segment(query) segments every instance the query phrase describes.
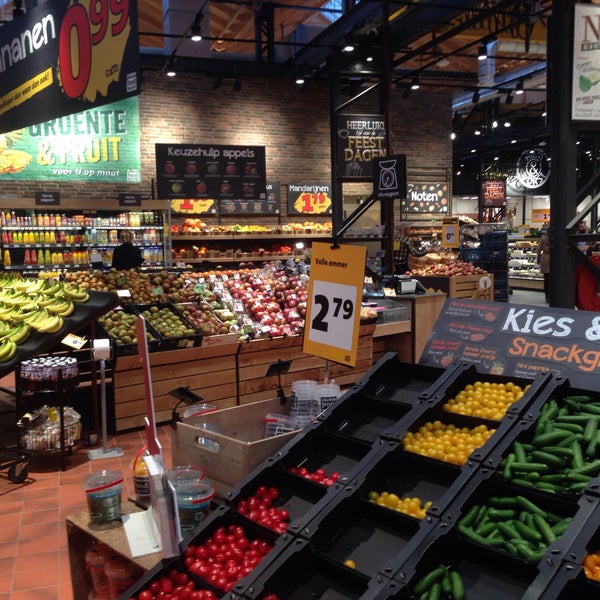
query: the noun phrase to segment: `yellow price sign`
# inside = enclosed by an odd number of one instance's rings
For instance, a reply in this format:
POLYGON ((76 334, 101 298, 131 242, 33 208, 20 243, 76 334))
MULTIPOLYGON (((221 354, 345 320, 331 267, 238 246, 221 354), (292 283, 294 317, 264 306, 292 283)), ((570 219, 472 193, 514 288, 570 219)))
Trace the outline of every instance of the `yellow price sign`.
POLYGON ((215 199, 189 199, 174 199, 170 201, 171 210, 176 213, 193 214, 203 214, 211 212, 215 212, 215 199))
POLYGON ((315 242, 311 247, 311 268, 303 343, 303 352, 311 354, 343 364, 351 366, 356 365, 360 320, 360 313, 366 257, 366 246, 344 245, 332 247, 331 244, 315 242))
POLYGON ((331 206, 332 202, 330 197, 325 192, 316 193, 304 192, 298 196, 293 205, 295 210, 300 213, 315 214, 322 214, 327 212, 331 206))

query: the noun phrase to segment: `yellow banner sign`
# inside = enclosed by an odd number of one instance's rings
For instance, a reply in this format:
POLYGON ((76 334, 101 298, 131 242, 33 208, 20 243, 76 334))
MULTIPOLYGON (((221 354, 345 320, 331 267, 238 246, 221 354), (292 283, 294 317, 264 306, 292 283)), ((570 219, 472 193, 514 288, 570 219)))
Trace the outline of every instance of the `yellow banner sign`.
POLYGON ((215 199, 196 199, 192 198, 190 199, 175 199, 170 201, 171 210, 176 213, 191 214, 196 214, 215 213, 215 199))

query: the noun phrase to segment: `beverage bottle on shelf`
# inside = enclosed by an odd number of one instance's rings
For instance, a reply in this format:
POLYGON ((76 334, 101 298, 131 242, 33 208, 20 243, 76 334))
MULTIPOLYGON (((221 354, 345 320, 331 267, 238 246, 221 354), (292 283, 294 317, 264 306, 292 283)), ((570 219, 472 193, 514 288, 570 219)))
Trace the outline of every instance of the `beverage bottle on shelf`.
POLYGON ((44 264, 49 265, 53 264, 50 252, 51 251, 47 248, 45 251, 44 256, 44 264))
POLYGON ((11 266, 11 260, 10 251, 7 249, 5 249, 4 252, 3 262, 5 267, 11 266))
POLYGON ((35 250, 32 250, 30 256, 30 262, 29 264, 33 265, 37 265, 38 263, 38 256, 35 250))
POLYGON ((6 221, 6 215, 3 210, 0 214, 0 225, 5 226, 6 226, 7 222, 6 221))
POLYGON ((41 265, 45 264, 44 259, 44 254, 42 249, 40 249, 38 250, 37 259, 37 264, 41 265))
POLYGON ((29 249, 26 249, 24 259, 24 264, 27 265, 31 264, 32 263, 31 256, 29 249))

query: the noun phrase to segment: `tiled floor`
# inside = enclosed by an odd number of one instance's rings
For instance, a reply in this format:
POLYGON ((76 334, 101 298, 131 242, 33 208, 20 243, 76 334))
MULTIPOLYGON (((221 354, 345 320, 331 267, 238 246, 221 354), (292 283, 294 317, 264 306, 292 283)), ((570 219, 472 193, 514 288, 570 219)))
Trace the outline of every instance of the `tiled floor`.
MULTIPOLYGON (((29 463, 29 477, 24 484, 10 483, 5 468, 0 473, 0 600, 72 600, 72 594, 65 520, 68 515, 77 513, 87 508, 83 482, 89 473, 105 469, 118 470, 125 475, 125 483, 122 493, 123 500, 133 493, 133 484, 131 474, 131 462, 145 442, 145 433, 141 431, 125 434, 107 439, 107 450, 116 445, 124 451, 123 456, 88 460, 88 446, 76 447, 72 456, 68 457, 66 470, 61 470, 58 454, 36 454, 29 463)), ((171 426, 159 426, 157 430, 166 463, 170 466, 171 448, 171 426)))

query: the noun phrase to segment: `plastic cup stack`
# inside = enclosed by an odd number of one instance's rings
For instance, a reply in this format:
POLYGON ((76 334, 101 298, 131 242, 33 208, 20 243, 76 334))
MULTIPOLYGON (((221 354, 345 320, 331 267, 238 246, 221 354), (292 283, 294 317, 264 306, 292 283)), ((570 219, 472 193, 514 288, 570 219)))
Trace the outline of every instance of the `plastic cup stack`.
POLYGON ((295 417, 300 428, 304 427, 314 421, 315 415, 315 403, 317 395, 317 391, 318 385, 316 381, 312 380, 300 380, 292 382, 292 389, 290 409, 289 413, 291 417, 295 417))

